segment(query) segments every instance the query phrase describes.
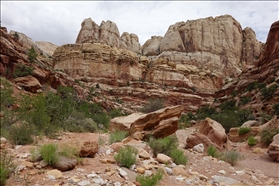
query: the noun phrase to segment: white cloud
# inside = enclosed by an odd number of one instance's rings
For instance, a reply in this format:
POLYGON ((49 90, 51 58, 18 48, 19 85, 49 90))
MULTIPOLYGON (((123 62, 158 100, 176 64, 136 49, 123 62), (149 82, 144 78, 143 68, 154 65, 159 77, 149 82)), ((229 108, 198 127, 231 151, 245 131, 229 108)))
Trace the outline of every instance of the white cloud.
POLYGON ((197 19, 211 16, 213 17, 226 14, 230 14, 241 24, 242 28, 251 27, 256 33, 258 40, 265 42, 270 27, 272 23, 278 20, 278 10, 279 12, 278 2, 275 1, 267 2, 258 1, 254 2, 249 1, 245 2, 242 1, 236 2, 223 1, 225 2, 215 1, 211 2, 207 1, 200 2, 196 1, 192 2, 174 1, 164 1, 160 2, 156 1, 150 2, 151 1, 128 2, 112 1, 108 2, 104 1, 84 1, 82 2, 78 1, 74 2, 70 1, 48 2, 29 2, 1 1, 1 25, 6 27, 11 30, 22 32, 36 41, 48 41, 60 45, 70 43, 74 43, 81 27, 81 24, 84 19, 89 17, 98 24, 103 20, 105 21, 110 20, 116 23, 121 34, 124 32, 134 33, 138 35, 141 43, 142 44, 153 35, 159 35, 163 36, 166 32, 169 26, 177 22, 197 19))

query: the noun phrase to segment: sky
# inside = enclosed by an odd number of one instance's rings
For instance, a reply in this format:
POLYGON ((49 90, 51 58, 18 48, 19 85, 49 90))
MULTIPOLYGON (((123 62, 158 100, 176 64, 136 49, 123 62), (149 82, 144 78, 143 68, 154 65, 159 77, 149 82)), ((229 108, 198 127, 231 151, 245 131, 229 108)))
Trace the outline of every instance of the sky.
POLYGON ((115 22, 121 35, 123 32, 134 33, 138 35, 141 46, 152 36, 164 36, 170 25, 183 21, 199 19, 199 18, 214 17, 226 14, 233 16, 241 25, 242 29, 246 27, 250 27, 255 31, 257 39, 265 43, 271 24, 279 19, 279 5, 278 1, 128 1, 34 1, 11 1, 1 0, 1 26, 6 27, 8 31, 12 30, 26 34, 29 37, 34 41, 46 41, 59 45, 75 43, 76 39, 81 28, 81 24, 83 20, 90 17, 96 24, 100 25, 102 21, 109 20, 115 22))

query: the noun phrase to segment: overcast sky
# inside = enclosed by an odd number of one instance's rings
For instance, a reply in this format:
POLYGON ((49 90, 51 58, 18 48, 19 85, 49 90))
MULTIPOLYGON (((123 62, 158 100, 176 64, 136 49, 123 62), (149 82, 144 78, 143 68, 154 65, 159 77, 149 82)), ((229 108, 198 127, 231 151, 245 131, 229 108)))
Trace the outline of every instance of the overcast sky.
POLYGON ((153 35, 164 36, 169 26, 178 22, 201 18, 205 18, 210 16, 215 17, 220 15, 229 14, 233 16, 241 25, 243 30, 246 27, 251 27, 255 32, 258 40, 265 42, 267 37, 268 32, 272 23, 278 20, 279 5, 278 1, 271 1, 267 2, 257 1, 241 1, 237 2, 233 1, 195 1, 191 2, 175 1, 133 1, 129 2, 113 1, 82 1, 41 2, 11 1, 5 1, 1 0, 1 26, 7 27, 8 31, 12 30, 24 33, 35 41, 47 41, 59 45, 74 43, 81 27, 81 24, 84 19, 89 17, 99 25, 103 21, 111 20, 117 24, 121 36, 122 32, 134 33, 138 35, 141 45, 153 35))

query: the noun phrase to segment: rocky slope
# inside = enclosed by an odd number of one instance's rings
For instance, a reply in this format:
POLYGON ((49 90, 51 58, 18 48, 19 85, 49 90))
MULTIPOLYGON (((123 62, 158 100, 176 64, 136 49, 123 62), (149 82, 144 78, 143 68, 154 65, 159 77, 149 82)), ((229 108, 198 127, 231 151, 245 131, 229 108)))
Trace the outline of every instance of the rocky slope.
POLYGON ((220 100, 226 100, 231 99, 233 94, 238 101, 242 98, 249 98, 249 102, 243 107, 250 108, 257 115, 264 113, 268 113, 273 114, 276 108, 272 108, 277 104, 278 106, 279 100, 279 46, 278 42, 279 36, 279 21, 272 23, 265 45, 264 51, 259 58, 255 65, 251 67, 246 69, 238 78, 238 79, 225 85, 221 90, 216 93, 220 100))

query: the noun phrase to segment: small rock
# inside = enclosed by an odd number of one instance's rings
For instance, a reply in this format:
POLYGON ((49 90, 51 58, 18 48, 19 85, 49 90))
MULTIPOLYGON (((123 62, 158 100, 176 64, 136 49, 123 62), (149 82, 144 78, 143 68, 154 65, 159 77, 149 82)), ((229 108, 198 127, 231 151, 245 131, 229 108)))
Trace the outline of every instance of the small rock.
POLYGON ((54 179, 58 179, 62 177, 63 173, 62 175, 62 172, 56 169, 52 169, 54 170, 47 171, 47 175, 54 177, 54 179))
POLYGON ((149 177, 153 175, 151 174, 153 174, 151 170, 146 170, 144 174, 144 176, 148 176, 149 177))
POLYGON ((165 169, 168 175, 173 175, 173 170, 171 168, 167 167, 165 167, 165 169))
POLYGON ((161 163, 167 164, 171 162, 171 158, 168 156, 164 154, 159 154, 161 153, 157 154, 157 161, 161 163))
POLYGON ((24 161, 23 160, 20 164, 28 168, 33 168, 33 166, 34 166, 32 162, 24 161))
POLYGON ((205 182, 208 180, 208 177, 207 177, 203 175, 199 175, 199 179, 205 182))
POLYGON ((84 172, 85 170, 81 168, 77 168, 76 171, 80 172, 84 172))
POLYGON ((20 172, 26 167, 23 165, 18 165, 15 170, 15 172, 19 173, 20 172))
POLYGON ((252 175, 252 180, 258 183, 260 183, 260 182, 257 178, 256 176, 252 175))
POLYGON ((121 186, 121 183, 120 182, 116 182, 112 184, 115 186, 121 186))
POLYGON ((143 174, 144 174, 145 170, 143 167, 137 167, 136 169, 138 173, 143 174))
POLYGON ((99 177, 96 177, 91 180, 96 184, 101 185, 107 184, 106 183, 103 179, 99 177))
POLYGON ((121 169, 117 169, 119 170, 119 174, 123 177, 125 177, 123 178, 127 177, 128 173, 127 175, 127 172, 120 168, 121 169))
POLYGON ((85 180, 82 181, 77 183, 78 185, 79 186, 90 186, 91 184, 89 181, 85 180))
POLYGON ((143 149, 141 149, 138 153, 139 157, 146 159, 150 159, 150 154, 146 151, 143 149))
POLYGON ((175 176, 175 179, 182 182, 185 178, 181 176, 177 176, 176 178, 175 176))
POLYGON ((226 171, 225 170, 221 170, 217 172, 224 175, 226 175, 226 171))
POLYGON ((200 144, 196 145, 193 147, 193 151, 200 153, 203 153, 204 151, 204 146, 201 142, 200 144))
POLYGON ((178 166, 176 167, 175 167, 172 169, 175 176, 176 174, 178 176, 179 175, 187 177, 189 176, 187 172, 183 167, 178 166))
POLYGON ((225 184, 225 185, 240 184, 238 181, 232 178, 221 176, 212 176, 214 184, 215 183, 219 183, 221 182, 225 184))
POLYGON ((8 142, 6 138, 5 137, 1 137, 0 140, 1 145, 2 144, 6 144, 8 142))
POLYGON ((273 178, 269 178, 265 183, 265 185, 270 185, 274 184, 275 180, 273 178))
POLYGON ((80 179, 75 177, 76 176, 72 177, 68 180, 71 181, 73 183, 81 182, 80 181, 80 179))
POLYGON ((41 160, 39 165, 44 168, 45 167, 48 165, 43 159, 42 162, 41 160))
POLYGON ((239 175, 245 175, 245 173, 242 169, 242 171, 236 171, 236 174, 239 175))

